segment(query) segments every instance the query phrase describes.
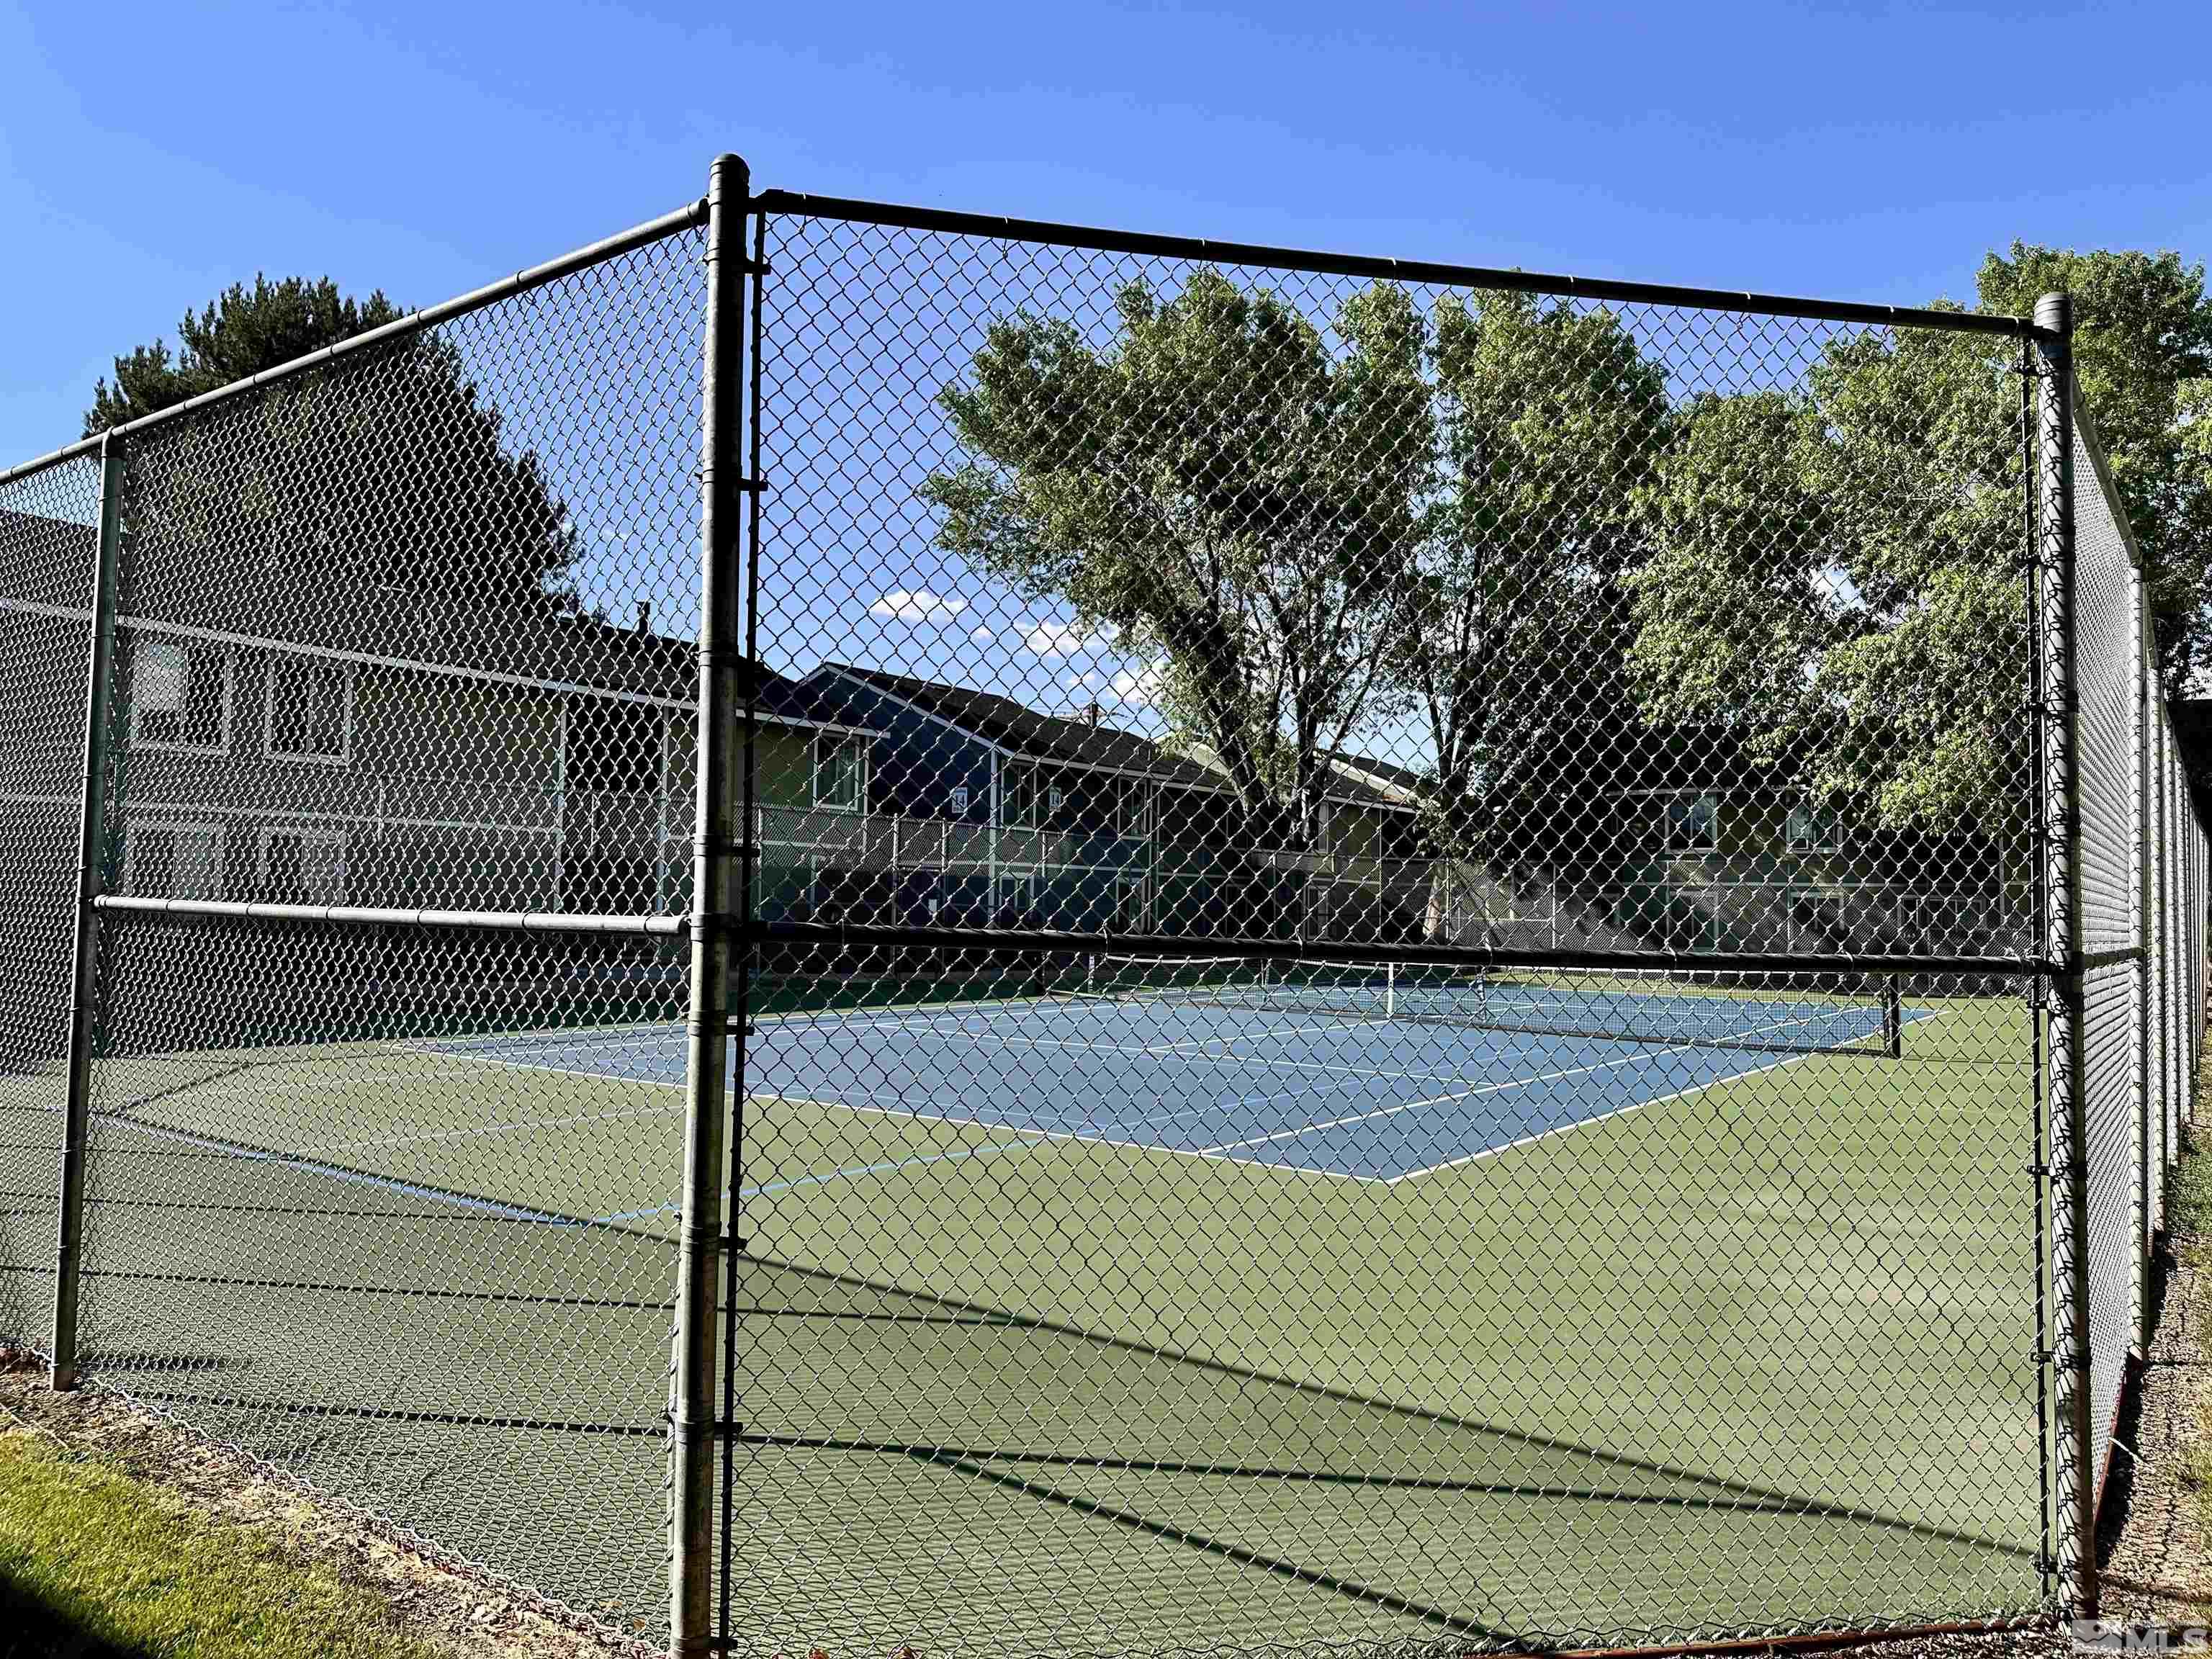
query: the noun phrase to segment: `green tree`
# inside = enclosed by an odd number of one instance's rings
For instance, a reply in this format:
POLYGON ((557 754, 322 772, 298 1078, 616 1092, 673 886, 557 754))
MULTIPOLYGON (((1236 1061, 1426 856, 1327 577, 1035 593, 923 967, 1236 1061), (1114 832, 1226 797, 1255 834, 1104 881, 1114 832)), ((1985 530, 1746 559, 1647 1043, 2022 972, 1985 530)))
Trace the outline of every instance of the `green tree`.
POLYGON ((2147 566, 2166 681, 2171 694, 2180 695, 2192 676, 2212 665, 2212 630, 2208 630, 2208 605, 2212 605, 2212 300, 2207 299, 2203 266, 2185 264, 2176 252, 2100 250, 2079 252, 2015 242, 2007 254, 1989 253, 1977 278, 1980 309, 2027 315, 2041 293, 2063 290, 2072 295, 2075 312, 2075 369, 2079 392, 2106 453, 2115 486, 2147 566))
MULTIPOLYGON (((354 635, 401 626, 389 596, 407 595, 413 608, 404 620, 413 649, 441 624, 481 641, 495 635, 489 620, 574 610, 575 531, 532 451, 511 441, 500 411, 476 385, 458 348, 436 334, 416 331, 348 357, 325 372, 296 375, 198 419, 160 428, 133 446, 133 530, 179 555, 133 567, 142 604, 151 584, 181 616, 194 604, 223 604, 232 626, 252 622, 283 638, 351 627, 354 635), (208 562, 228 557, 240 568, 270 561, 297 580, 258 589, 216 592, 204 580, 208 562)), ((380 291, 356 301, 325 279, 256 277, 180 319, 175 353, 160 339, 117 357, 83 416, 90 436, 380 326, 402 314, 380 291)))
POLYGON ((1120 646, 1163 663, 1166 707, 1180 729, 1215 753, 1261 844, 1304 846, 1316 831, 1328 776, 1325 757, 1381 708, 1394 627, 1404 599, 1403 568, 1435 461, 1420 316, 1404 291, 1382 284, 1349 296, 1334 316, 1335 348, 1295 305, 1269 290, 1243 291, 1213 270, 1198 270, 1170 298, 1137 281, 1120 290, 1112 337, 1093 342, 1066 320, 1018 313, 993 324, 964 380, 945 387, 939 400, 975 461, 927 480, 923 493, 943 511, 938 543, 1039 598, 1065 600, 1086 624, 1111 629, 1120 646))
POLYGON ((1678 437, 1643 502, 1655 551, 1629 580, 1637 635, 1628 655, 1639 709, 1650 723, 1717 726, 1815 799, 1853 799, 1887 827, 1946 830, 2016 817, 2026 799, 2026 580, 2020 561, 2025 510, 2016 346, 1974 334, 1911 330, 1838 336, 1799 384, 1698 399, 1684 411, 1678 437))
POLYGON ((1440 843, 1454 855, 1512 860, 1553 828, 1530 817, 1561 817, 1574 757, 1600 742, 1597 728, 1617 720, 1628 635, 1624 579, 1643 556, 1636 489, 1666 444, 1669 419, 1665 378, 1612 312, 1584 311, 1516 292, 1485 292, 1440 299, 1434 313, 1433 380, 1442 458, 1440 482, 1407 582, 1411 602, 1394 663, 1437 757, 1434 799, 1440 843))
MULTIPOLYGON (((1650 502, 1658 550, 1632 580, 1638 635, 1631 654, 1640 706, 1649 720, 1722 722, 1816 794, 1858 797, 1879 823, 1935 830, 2006 822, 2027 797, 2027 601, 2020 562, 2025 513, 2019 348, 1983 337, 1905 329, 1894 337, 1839 335, 1798 385, 1711 400, 1692 410, 1650 502)), ((2167 689, 2178 695, 2212 655, 2212 314, 2201 270, 2170 253, 2069 252, 2020 244, 1985 260, 1978 282, 1981 310, 2024 315, 2045 290, 2075 295, 2076 380, 2082 404, 2105 445, 2121 505, 2144 557, 2167 689)))
POLYGON ((113 360, 113 382, 100 379, 82 422, 84 436, 95 434, 389 323, 402 314, 379 289, 362 301, 343 295, 331 279, 286 278, 274 283, 258 274, 251 289, 234 283, 198 312, 187 311, 179 323, 175 355, 163 338, 143 344, 113 360))

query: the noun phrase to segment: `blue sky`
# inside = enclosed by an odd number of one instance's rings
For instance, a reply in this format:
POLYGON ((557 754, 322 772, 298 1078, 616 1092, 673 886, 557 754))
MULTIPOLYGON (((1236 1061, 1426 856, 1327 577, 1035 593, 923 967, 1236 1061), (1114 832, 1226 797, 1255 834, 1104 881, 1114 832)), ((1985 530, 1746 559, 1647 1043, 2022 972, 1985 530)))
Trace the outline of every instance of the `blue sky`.
POLYGON ((1231 238, 1900 302, 1968 294, 1982 251, 2014 239, 2212 252, 2212 168, 2203 161, 2212 27, 2203 4, 1951 6, 1758 4, 1249 5, 586 4, 161 7, 33 3, 0 12, 1 305, 11 319, 0 386, 0 456, 27 457, 74 436, 94 380, 118 349, 172 330, 181 309, 256 271, 330 273, 349 288, 426 303, 660 211, 698 193, 714 151, 745 153, 761 184, 1231 238))

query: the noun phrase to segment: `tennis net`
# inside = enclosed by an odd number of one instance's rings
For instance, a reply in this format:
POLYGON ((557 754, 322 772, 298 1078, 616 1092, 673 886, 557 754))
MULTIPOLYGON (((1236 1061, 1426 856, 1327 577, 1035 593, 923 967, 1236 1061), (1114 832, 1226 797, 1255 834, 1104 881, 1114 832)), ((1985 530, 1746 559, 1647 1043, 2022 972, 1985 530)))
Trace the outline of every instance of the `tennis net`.
POLYGON ((1900 1053, 1904 1012, 1896 980, 1886 978, 1871 986, 1820 990, 1723 983, 1719 975, 1669 969, 1510 971, 1437 963, 1362 963, 1245 957, 1168 957, 1099 953, 1086 959, 1083 993, 1108 1000, 1443 1024, 1509 1033, 1793 1053, 1845 1052, 1894 1056, 1900 1053))

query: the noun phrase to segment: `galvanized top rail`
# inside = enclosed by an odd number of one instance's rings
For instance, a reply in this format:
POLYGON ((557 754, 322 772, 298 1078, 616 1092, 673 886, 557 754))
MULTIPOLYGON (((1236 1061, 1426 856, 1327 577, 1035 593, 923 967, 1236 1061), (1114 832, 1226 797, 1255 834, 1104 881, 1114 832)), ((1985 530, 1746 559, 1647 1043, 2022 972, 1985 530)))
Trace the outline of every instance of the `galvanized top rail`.
POLYGON ((664 216, 439 304, 413 311, 389 323, 50 452, 0 471, 0 486, 58 463, 95 452, 104 438, 131 436, 244 394, 297 376, 347 356, 422 331, 554 281, 682 229, 705 223, 706 204, 703 198, 664 216))
POLYGON ((1073 224, 958 212, 775 190, 755 194, 750 205, 758 211, 1102 251, 1420 283, 1431 283, 1877 325, 1933 329, 2013 337, 2041 337, 2043 332, 2031 319, 1965 311, 1834 301, 1741 291, 1633 282, 1346 254, 1203 239, 1127 232, 1073 224))

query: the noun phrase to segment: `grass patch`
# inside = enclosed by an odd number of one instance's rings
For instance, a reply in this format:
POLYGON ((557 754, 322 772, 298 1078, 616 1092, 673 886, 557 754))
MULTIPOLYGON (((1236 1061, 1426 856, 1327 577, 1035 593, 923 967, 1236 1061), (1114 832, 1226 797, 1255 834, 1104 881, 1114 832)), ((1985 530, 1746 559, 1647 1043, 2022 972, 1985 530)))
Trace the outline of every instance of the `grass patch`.
MULTIPOLYGON (((2170 1180, 2166 1215, 2168 1237, 2177 1263, 2189 1270, 2201 1272, 2212 1267, 2212 1161, 2197 1144, 2195 1131, 2183 1127, 2181 1153, 2170 1180)), ((2205 1391, 2199 1389, 2200 1431, 2184 1449, 2182 1477, 2194 1500, 2199 1544, 2212 1543, 2212 1435, 2203 1431, 2205 1391)))
POLYGON ((2179 1260, 2193 1267, 2212 1262, 2212 1158, 2202 1155, 2194 1130, 2184 1127, 2180 1157, 2170 1182, 2166 1217, 2167 1231, 2179 1260))
POLYGON ((343 1584, 328 1571, 287 1559, 274 1540, 254 1530, 195 1518, 179 1500, 104 1467, 68 1460, 29 1432, 0 1432, 0 1655, 127 1656, 129 1659, 309 1658, 432 1659, 437 1650, 397 1630, 389 1608, 370 1591, 343 1584))

